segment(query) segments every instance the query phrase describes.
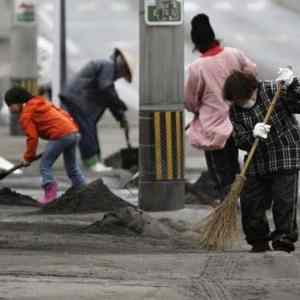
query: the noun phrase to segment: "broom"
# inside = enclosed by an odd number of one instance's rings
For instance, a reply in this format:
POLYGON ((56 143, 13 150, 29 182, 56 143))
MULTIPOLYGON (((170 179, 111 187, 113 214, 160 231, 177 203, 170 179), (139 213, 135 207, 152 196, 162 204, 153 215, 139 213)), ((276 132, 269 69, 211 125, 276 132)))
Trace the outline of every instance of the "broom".
MULTIPOLYGON (((240 235, 240 229, 238 223, 238 213, 237 202, 246 180, 246 174, 254 155, 259 142, 259 138, 256 138, 252 146, 245 163, 240 174, 238 174, 232 184, 229 192, 222 203, 216 208, 199 224, 193 229, 201 234, 200 242, 201 248, 217 250, 223 250, 232 245, 234 241, 238 239, 240 235)), ((277 91, 274 96, 263 122, 267 124, 275 107, 278 98, 279 98, 281 90, 281 85, 279 82, 277 91)))

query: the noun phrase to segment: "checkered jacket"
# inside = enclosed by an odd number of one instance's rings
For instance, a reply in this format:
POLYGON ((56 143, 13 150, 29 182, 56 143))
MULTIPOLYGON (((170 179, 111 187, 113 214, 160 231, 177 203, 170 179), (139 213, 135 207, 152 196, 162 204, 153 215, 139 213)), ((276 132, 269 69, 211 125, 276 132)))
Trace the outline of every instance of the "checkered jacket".
MULTIPOLYGON (((271 130, 266 140, 261 140, 259 143, 248 172, 248 175, 262 175, 279 171, 300 169, 300 129, 293 114, 300 113, 300 85, 298 79, 294 79, 293 83, 288 88, 284 88, 268 123, 271 125, 271 130)), ((243 108, 233 104, 230 111, 230 115, 234 128, 234 137, 237 147, 245 151, 249 151, 254 141, 252 130, 257 122, 263 122, 264 117, 275 93, 277 89, 275 81, 263 81, 259 83, 256 105, 249 109, 243 108)))

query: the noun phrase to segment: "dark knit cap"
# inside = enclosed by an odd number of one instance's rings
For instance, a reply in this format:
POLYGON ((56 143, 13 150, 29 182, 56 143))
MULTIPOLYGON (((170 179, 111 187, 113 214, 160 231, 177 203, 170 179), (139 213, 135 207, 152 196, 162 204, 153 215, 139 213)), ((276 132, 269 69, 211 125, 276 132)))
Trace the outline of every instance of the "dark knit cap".
POLYGON ((26 90, 26 89, 22 87, 17 86, 8 90, 5 94, 4 98, 7 105, 8 106, 15 104, 21 104, 25 103, 31 99, 32 97, 33 99, 33 95, 26 90))
POLYGON ((208 50, 211 45, 215 40, 215 34, 212 27, 211 26, 209 21, 209 17, 205 14, 202 13, 195 16, 193 18, 191 22, 191 39, 194 44, 196 49, 202 52, 208 50))

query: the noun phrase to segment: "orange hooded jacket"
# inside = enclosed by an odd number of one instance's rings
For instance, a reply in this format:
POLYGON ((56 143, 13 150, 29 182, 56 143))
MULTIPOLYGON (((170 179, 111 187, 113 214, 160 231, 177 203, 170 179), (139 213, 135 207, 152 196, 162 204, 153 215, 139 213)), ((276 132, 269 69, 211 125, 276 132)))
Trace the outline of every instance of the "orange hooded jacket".
POLYGON ((46 140, 57 140, 70 134, 78 132, 78 127, 74 121, 68 113, 52 104, 43 97, 38 96, 31 99, 23 105, 19 120, 20 124, 26 135, 27 139, 27 148, 23 159, 30 162, 36 155, 39 137, 46 140))

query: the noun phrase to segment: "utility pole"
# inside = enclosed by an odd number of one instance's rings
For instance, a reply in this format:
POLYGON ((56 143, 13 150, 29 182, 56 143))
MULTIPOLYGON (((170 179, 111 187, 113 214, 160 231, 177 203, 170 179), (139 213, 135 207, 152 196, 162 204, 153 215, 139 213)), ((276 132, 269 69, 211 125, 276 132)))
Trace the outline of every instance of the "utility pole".
MULTIPOLYGON (((35 1, 31 0, 13 0, 14 7, 11 43, 11 86, 19 85, 25 88, 34 95, 37 94, 37 79, 38 75, 37 60, 37 26, 35 12, 35 1)), ((11 135, 19 135, 23 133, 18 124, 18 114, 10 114, 10 131, 11 135)))
POLYGON ((140 170, 139 193, 139 205, 142 209, 150 211, 173 210, 184 208, 185 183, 184 173, 183 98, 184 63, 184 35, 183 12, 183 0, 140 0, 140 118, 140 148, 139 157, 140 170))
MULTIPOLYGON (((0 59, 0 94, 3 95, 5 91, 9 88, 10 84, 10 45, 11 33, 12 21, 13 5, 10 0, 0 0, 0 59)), ((2 118, 2 115, 0 115, 0 126, 6 123, 6 117, 2 118)), ((3 104, 3 100, 4 99, 0 98, 0 111, 3 104)))
POLYGON ((55 10, 54 11, 54 20, 55 18, 54 27, 54 41, 52 65, 53 69, 52 70, 52 99, 55 104, 59 105, 60 101, 58 96, 65 84, 66 80, 67 59, 66 54, 66 5, 65 0, 55 0, 54 3, 55 10))

